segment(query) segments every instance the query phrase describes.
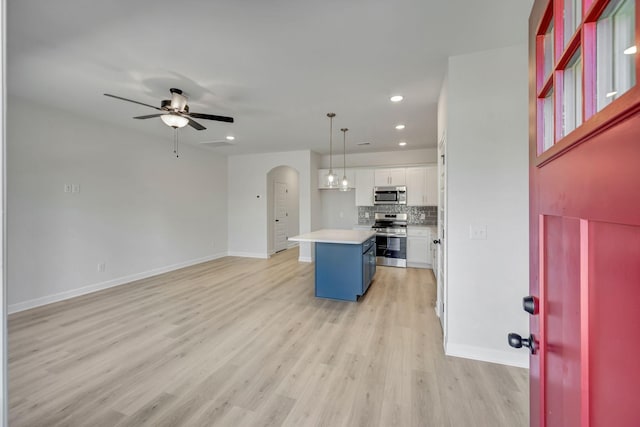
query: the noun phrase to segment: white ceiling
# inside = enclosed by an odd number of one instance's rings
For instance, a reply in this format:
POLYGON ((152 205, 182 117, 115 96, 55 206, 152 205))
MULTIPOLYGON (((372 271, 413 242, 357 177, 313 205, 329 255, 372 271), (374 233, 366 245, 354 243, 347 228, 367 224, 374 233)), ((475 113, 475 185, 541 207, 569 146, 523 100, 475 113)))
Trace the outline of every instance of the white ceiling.
POLYGON ((191 143, 223 139, 229 133, 236 137, 236 146, 213 149, 225 154, 310 149, 323 154, 328 153, 328 111, 335 112, 334 141, 342 147, 341 127, 348 127, 347 148, 348 153, 399 150, 398 141, 407 140, 406 150, 436 146, 436 104, 449 56, 525 42, 531 0, 330 0, 320 1, 288 0, 180 0, 7 0, 8 93, 85 116, 97 117, 109 124, 125 126, 170 140, 173 132, 158 119, 132 120, 133 116, 153 114, 154 110, 102 96, 109 93, 155 105, 169 97, 169 87, 181 88, 190 98, 190 111, 235 117, 235 124, 199 120, 208 130, 197 131, 189 127, 179 131, 181 141, 191 143), (396 105, 388 101, 392 94, 403 94, 406 100, 396 105), (406 124, 404 132, 393 129, 398 122, 406 124), (371 146, 356 146, 361 141, 371 141, 371 146))

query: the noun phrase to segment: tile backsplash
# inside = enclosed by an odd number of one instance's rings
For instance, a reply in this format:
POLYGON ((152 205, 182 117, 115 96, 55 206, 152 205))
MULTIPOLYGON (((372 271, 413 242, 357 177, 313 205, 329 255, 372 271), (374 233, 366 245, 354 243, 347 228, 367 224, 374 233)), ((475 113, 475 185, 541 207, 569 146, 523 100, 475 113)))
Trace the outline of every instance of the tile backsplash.
POLYGON ((408 224, 413 225, 437 225, 437 206, 414 206, 392 205, 379 205, 377 206, 358 206, 358 224, 366 225, 374 223, 374 215, 376 212, 389 213, 408 213, 408 224), (425 219, 421 219, 421 214, 424 214, 425 219), (367 212, 369 214, 369 218, 365 217, 367 212))

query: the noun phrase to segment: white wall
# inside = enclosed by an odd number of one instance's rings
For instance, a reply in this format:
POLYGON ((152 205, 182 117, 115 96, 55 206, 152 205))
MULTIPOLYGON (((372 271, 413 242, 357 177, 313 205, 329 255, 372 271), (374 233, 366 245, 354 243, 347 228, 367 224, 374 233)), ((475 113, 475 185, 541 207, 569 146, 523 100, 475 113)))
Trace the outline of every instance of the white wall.
MULTIPOLYGON (((346 160, 347 168, 354 167, 379 166, 396 166, 415 165, 429 163, 437 163, 437 147, 432 148, 383 152, 359 153, 346 154, 346 160)), ((343 163, 342 156, 333 155, 333 164, 334 168, 342 168, 343 163)), ((321 168, 329 168, 329 155, 323 155, 322 158, 321 168)))
POLYGON ((321 228, 325 229, 352 229, 354 225, 358 223, 358 218, 357 209, 355 201, 355 190, 345 192, 337 190, 320 190, 322 205, 322 224, 321 228))
POLYGON ((276 182, 287 184, 286 210, 287 214, 287 237, 294 236, 299 234, 299 173, 294 169, 287 166, 280 166, 271 170, 267 175, 267 213, 268 235, 268 250, 269 254, 274 253, 274 229, 275 211, 274 206, 275 202, 274 193, 275 189, 274 186, 276 182))
MULTIPOLYGON (((229 254, 233 256, 240 256, 264 258, 268 258, 268 236, 267 173, 272 169, 278 166, 289 166, 295 169, 299 174, 300 219, 299 223, 300 233, 310 232, 314 214, 311 210, 312 193, 318 193, 316 182, 312 189, 311 184, 314 174, 317 175, 317 169, 312 170, 312 153, 308 151, 293 151, 287 152, 230 156, 228 160, 228 205, 229 231, 228 242, 229 254)), ((300 247, 300 260, 311 261, 311 251, 309 243, 302 243, 300 247)))
POLYGON ((528 352, 510 348, 507 344, 507 334, 513 331, 525 335, 528 330, 528 316, 522 309, 522 297, 528 294, 528 161, 527 46, 520 45, 449 58, 446 109, 448 156, 447 160, 448 172, 448 294, 448 330, 446 348, 448 354, 522 366, 528 366, 528 352), (487 240, 469 240, 470 225, 487 225, 487 240))
POLYGON ((172 131, 168 127, 166 140, 158 140, 133 131, 37 105, 17 98, 10 98, 8 113, 8 280, 10 309, 14 311, 87 292, 192 263, 225 255, 227 250, 227 164, 225 158, 205 149, 182 145, 180 159, 171 152, 172 131), (80 184, 80 193, 64 193, 64 184, 80 184), (98 272, 98 263, 106 263, 106 272, 98 272))

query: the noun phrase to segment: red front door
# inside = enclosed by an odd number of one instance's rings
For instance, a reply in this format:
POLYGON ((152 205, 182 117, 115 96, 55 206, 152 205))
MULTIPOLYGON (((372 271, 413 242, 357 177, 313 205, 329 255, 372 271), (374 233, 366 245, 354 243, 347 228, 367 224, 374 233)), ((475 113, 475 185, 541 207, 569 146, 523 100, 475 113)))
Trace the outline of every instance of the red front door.
POLYGON ((531 426, 567 427, 574 426, 640 426, 640 85, 636 84, 636 76, 640 77, 637 49, 639 13, 634 0, 536 0, 530 18, 530 220, 531 264, 530 291, 537 303, 535 314, 531 315, 530 330, 537 347, 530 359, 531 398, 531 426))

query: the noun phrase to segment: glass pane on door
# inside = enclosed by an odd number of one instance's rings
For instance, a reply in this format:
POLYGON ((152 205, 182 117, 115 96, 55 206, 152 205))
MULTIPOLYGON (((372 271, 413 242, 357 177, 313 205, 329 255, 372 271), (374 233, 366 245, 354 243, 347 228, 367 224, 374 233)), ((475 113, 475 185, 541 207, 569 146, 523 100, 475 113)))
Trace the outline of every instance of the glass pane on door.
POLYGON ((551 147, 554 143, 554 102, 553 89, 551 89, 544 98, 543 103, 543 151, 545 151, 551 147))
POLYGON ((580 51, 577 51, 574 55, 565 69, 563 73, 563 114, 562 135, 565 136, 582 124, 582 61, 580 51))
POLYGON ((605 10, 597 23, 597 39, 596 50, 597 67, 596 71, 597 77, 597 110, 599 111, 636 84, 635 57, 637 49, 635 38, 635 0, 613 0, 605 10))
POLYGON ((566 47, 569 41, 576 31, 582 19, 582 0, 565 0, 564 5, 564 46, 566 47))
POLYGON ((552 70, 554 66, 554 35, 553 20, 549 25, 549 26, 544 36, 543 51, 544 49, 544 78, 546 78, 550 75, 552 70))

